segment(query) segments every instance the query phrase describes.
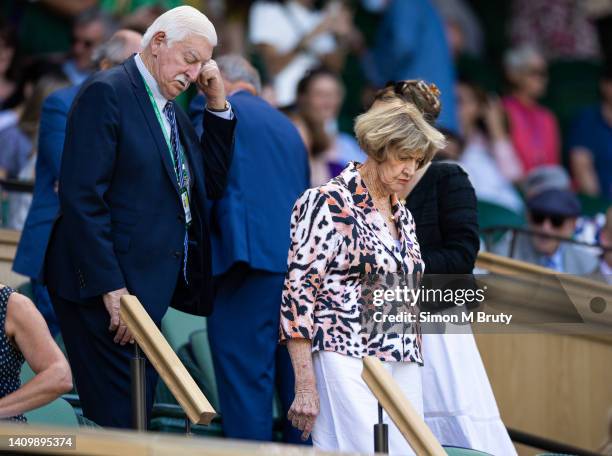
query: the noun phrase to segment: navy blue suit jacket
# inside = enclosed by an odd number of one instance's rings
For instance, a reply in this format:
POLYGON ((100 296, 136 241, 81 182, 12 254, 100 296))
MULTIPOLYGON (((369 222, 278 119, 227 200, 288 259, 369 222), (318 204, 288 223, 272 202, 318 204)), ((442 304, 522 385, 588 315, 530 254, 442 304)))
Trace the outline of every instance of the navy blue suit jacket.
POLYGON ((184 214, 169 149, 133 57, 117 67, 96 74, 84 83, 74 103, 69 117, 61 166, 59 192, 60 212, 52 233, 46 260, 46 279, 50 292, 70 301, 86 303, 107 292, 125 287, 140 299, 154 321, 160 322, 169 305, 193 314, 206 315, 212 311, 213 298, 209 233, 209 224, 205 208, 207 198, 220 198, 225 190, 232 157, 233 132, 237 120, 226 120, 208 112, 203 116, 207 132, 199 139, 183 111, 176 105, 176 116, 181 141, 188 160, 194 185, 191 194, 191 210, 194 221, 191 225, 188 273, 189 287, 185 287, 182 277, 182 258, 185 229, 184 214))
POLYGON ((59 202, 56 190, 56 184, 59 178, 61 158, 64 145, 66 124, 70 107, 81 86, 77 85, 58 90, 50 95, 43 103, 40 122, 38 148, 35 173, 36 177, 32 201, 22 233, 13 266, 13 271, 35 279, 40 279, 43 267, 44 257, 53 224, 59 209, 59 202))
MULTIPOLYGON (((230 169, 228 187, 222 199, 213 203, 211 236, 213 251, 213 274, 218 275, 224 273, 236 262, 246 262, 253 268, 284 274, 287 268, 287 256, 290 240, 290 216, 295 201, 309 185, 310 177, 307 151, 296 128, 287 117, 262 99, 242 90, 229 97, 233 109, 240 120, 236 127, 234 159, 230 169)), ((197 96, 191 104, 190 115, 196 130, 200 128, 204 96, 197 96)))

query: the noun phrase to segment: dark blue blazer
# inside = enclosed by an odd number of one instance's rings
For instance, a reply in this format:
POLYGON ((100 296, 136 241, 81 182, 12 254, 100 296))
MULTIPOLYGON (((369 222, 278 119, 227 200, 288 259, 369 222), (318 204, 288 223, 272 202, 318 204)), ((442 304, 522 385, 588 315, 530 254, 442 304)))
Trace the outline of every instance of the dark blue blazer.
POLYGON ((43 267, 43 261, 53 223, 57 215, 59 207, 59 202, 55 187, 59 177, 61 159, 65 136, 65 132, 68 115, 72 103, 81 86, 77 85, 58 90, 50 95, 44 102, 42 108, 39 132, 38 148, 35 173, 36 177, 32 201, 22 233, 13 265, 13 271, 35 279, 40 279, 43 267))
POLYGON ((46 279, 50 292, 70 301, 85 303, 97 300, 103 293, 125 287, 140 299, 154 321, 159 322, 169 305, 192 314, 207 315, 212 311, 213 300, 209 224, 205 208, 207 198, 220 198, 225 190, 232 157, 233 135, 236 120, 225 120, 206 111, 204 118, 206 133, 199 139, 186 114, 176 105, 176 115, 181 141, 189 163, 194 184, 191 194, 192 217, 188 272, 189 287, 185 287, 182 277, 182 258, 185 229, 184 216, 174 170, 166 142, 133 57, 117 67, 96 74, 84 83, 74 103, 69 117, 60 173, 59 195, 60 213, 53 229, 46 259, 46 279))
MULTIPOLYGON (((213 253, 213 274, 218 275, 224 273, 236 262, 246 262, 253 268, 280 273, 287 272, 287 256, 290 240, 290 215, 295 201, 309 185, 310 175, 307 151, 296 128, 287 117, 262 99, 243 90, 228 98, 240 120, 236 128, 234 158, 230 170, 228 186, 223 199, 213 202, 211 219, 213 224, 211 229, 213 253)), ((190 115, 196 130, 200 128, 204 98, 198 95, 191 104, 190 115)))

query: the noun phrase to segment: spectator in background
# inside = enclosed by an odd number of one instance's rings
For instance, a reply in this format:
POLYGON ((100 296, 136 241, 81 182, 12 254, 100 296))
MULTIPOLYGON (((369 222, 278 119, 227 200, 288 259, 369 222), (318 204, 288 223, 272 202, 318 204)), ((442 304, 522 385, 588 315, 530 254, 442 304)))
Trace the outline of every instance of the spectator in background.
POLYGON ((372 83, 381 88, 386 82, 413 79, 423 79, 435 83, 441 91, 443 109, 438 120, 438 125, 454 132, 459 131, 454 92, 455 74, 453 61, 442 20, 430 0, 383 0, 376 2, 362 0, 365 7, 371 11, 384 12, 378 29, 374 49, 364 57, 364 71, 372 83))
POLYGON ((0 364, 2 368, 0 372, 0 419, 21 422, 27 421, 23 413, 45 405, 72 389, 72 380, 70 368, 66 359, 50 334, 43 319, 31 301, 10 288, 0 284, 0 364), (25 360, 35 374, 27 383, 21 385, 20 373, 25 360))
POLYGON ((0 131, 0 179, 16 179, 31 156, 35 153, 37 136, 40 117, 41 107, 44 100, 51 92, 67 84, 67 80, 59 73, 50 73, 45 76, 45 70, 50 68, 43 64, 42 66, 36 65, 29 67, 32 71, 25 90, 27 94, 25 100, 13 110, 15 121, 8 124, 0 131))
POLYGON ((599 49, 595 27, 588 19, 585 5, 588 1, 564 0, 512 0, 512 14, 510 22, 510 42, 515 46, 527 44, 538 47, 547 59, 592 59, 598 57, 599 49))
POLYGON ((607 283, 612 286, 612 206, 610 206, 607 211, 605 224, 600 233, 600 245, 605 249, 602 253, 599 264, 592 273, 593 278, 607 283))
POLYGON ((181 0, 100 0, 100 8, 113 16, 120 24, 122 28, 130 29, 143 34, 146 30, 158 16, 169 9, 186 4, 181 0))
POLYGON ((99 9, 95 8, 84 12, 76 18, 73 28, 73 40, 71 50, 71 57, 63 64, 63 69, 68 78, 73 85, 81 84, 93 71, 92 60, 92 53, 94 49, 105 41, 108 40, 114 31, 114 25, 109 16, 99 10, 99 9))
MULTIPOLYGON (((35 172, 36 176, 32 202, 22 233, 13 265, 13 270, 18 273, 30 277, 36 305, 44 317, 53 335, 59 334, 59 326, 46 287, 40 282, 44 255, 51 232, 52 224, 56 217, 59 207, 57 191, 61 159, 64 143, 67 118, 73 101, 80 88, 80 84, 56 91, 45 100, 42 107, 38 140, 38 155, 35 172)), ((94 51, 94 67, 105 70, 121 63, 133 54, 140 51, 141 34, 128 30, 120 30, 108 41, 94 51)))
MULTIPOLYGON (((32 95, 26 102, 18 124, 15 128, 4 130, 0 143, 7 141, 8 151, 13 150, 17 155, 13 157, 6 155, 1 156, 4 163, 0 163, 0 173, 4 164, 15 167, 18 171, 15 177, 22 181, 33 182, 35 177, 35 165, 37 160, 38 142, 38 135, 43 102, 51 93, 67 85, 68 81, 63 77, 50 75, 42 77, 35 87, 32 95), (11 149, 12 143, 19 147, 11 149), (25 155, 26 147, 30 150, 25 155), (12 161, 6 163, 7 158, 12 161), (15 135, 11 139, 11 134, 15 135)), ((32 199, 32 194, 20 192, 9 192, 9 213, 6 225, 9 229, 22 230, 32 199)))
POLYGON ((474 56, 481 56, 484 45, 484 39, 482 30, 478 19, 468 4, 465 0, 432 0, 433 4, 445 22, 448 41, 453 55, 468 54, 474 56))
POLYGON ((598 196, 612 200, 612 61, 605 68, 600 82, 601 104, 585 109, 573 122, 568 140, 571 169, 579 192, 593 196, 598 196))
POLYGON ((58 53, 64 53, 68 51, 71 45, 72 27, 72 21, 80 14, 97 5, 98 0, 39 0, 35 1, 3 0, 0 4, 0 16, 3 12, 5 17, 17 28, 19 37, 19 50, 21 54, 28 56, 39 56, 43 54, 58 53))
POLYGON ((520 47, 509 49, 504 58, 504 67, 508 81, 511 86, 510 95, 503 98, 503 104, 509 120, 510 132, 513 144, 525 174, 529 173, 534 168, 543 165, 554 165, 560 163, 560 137, 558 125, 554 116, 549 110, 538 104, 538 100, 546 91, 548 79, 547 64, 540 52, 533 47, 525 45, 520 47))
POLYGON ((337 71, 342 69, 348 50, 358 45, 360 36, 352 22, 351 13, 341 1, 334 0, 327 3, 325 10, 317 11, 314 6, 314 0, 288 0, 279 2, 259 1, 252 6, 249 21, 249 41, 256 46, 263 58, 268 73, 274 81, 275 96, 279 106, 286 107, 295 102, 297 84, 307 71, 322 64, 337 71))
POLYGON ((569 178, 566 172, 559 166, 546 166, 534 170, 527 176, 525 187, 528 227, 534 233, 517 233, 513 241, 508 235, 494 247, 493 252, 552 269, 560 273, 581 274, 590 274, 597 266, 597 258, 589 251, 577 245, 564 242, 557 238, 571 239, 574 233, 577 218, 581 211, 581 205, 575 194, 571 191, 569 178))
MULTIPOLYGON (((229 174, 229 184, 222 199, 213 204, 211 231, 213 255, 213 273, 216 277, 217 291, 214 312, 208 318, 208 332, 214 364, 225 436, 232 438, 271 441, 273 436, 273 401, 276 377, 284 418, 294 398, 294 381, 291 363, 285 346, 278 346, 278 329, 280 321, 280 297, 282 293, 289 246, 289 226, 291 211, 295 201, 309 185, 308 155, 297 131, 289 119, 259 97, 261 85, 257 71, 242 57, 229 55, 220 57, 217 62, 232 106, 239 119, 235 135, 234 157, 229 174)), ((192 104, 192 121, 198 133, 202 132, 203 97, 199 96, 192 104)), ((300 434, 284 419, 284 437, 287 442, 300 443, 300 434)))
POLYGON ((516 156, 514 149, 507 133, 503 108, 499 100, 495 97, 489 97, 481 88, 466 82, 462 82, 457 85, 457 102, 461 129, 465 143, 463 151, 458 161, 470 176, 470 180, 475 189, 478 199, 499 205, 517 213, 522 213, 523 209, 522 199, 511 183, 522 176, 522 167, 516 156))
POLYGON ((310 155, 311 181, 312 186, 321 185, 340 173, 350 161, 363 162, 366 157, 353 136, 338 131, 337 119, 344 96, 344 89, 340 80, 334 73, 323 68, 319 68, 308 73, 298 84, 296 109, 290 116, 298 129, 310 155))
POLYGON ((16 93, 18 87, 15 61, 17 60, 17 46, 18 42, 16 32, 12 27, 5 25, 0 25, 0 110, 5 109, 12 96, 16 93))

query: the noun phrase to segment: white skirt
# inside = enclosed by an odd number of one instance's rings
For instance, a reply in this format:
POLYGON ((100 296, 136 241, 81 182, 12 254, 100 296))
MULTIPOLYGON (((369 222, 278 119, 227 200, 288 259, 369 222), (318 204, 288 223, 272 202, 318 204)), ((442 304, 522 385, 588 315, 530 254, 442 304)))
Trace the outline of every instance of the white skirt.
POLYGON ((516 455, 516 451, 501 420, 495 399, 473 335, 470 331, 464 334, 423 334, 423 356, 425 364, 423 370, 423 402, 425 421, 441 444, 475 449, 497 456, 507 456, 516 455))
MULTIPOLYGON (((362 359, 331 352, 319 351, 312 356, 320 401, 320 413, 315 422, 312 434, 313 444, 316 448, 327 451, 336 451, 366 453, 374 453, 374 426, 378 421, 378 402, 361 377, 363 366, 362 359)), ((418 413, 422 416, 423 406, 422 399, 421 368, 417 363, 383 362, 385 367, 399 384, 402 391, 418 413)), ((390 455, 414 455, 414 453, 395 425, 384 412, 383 421, 388 424, 390 455)))

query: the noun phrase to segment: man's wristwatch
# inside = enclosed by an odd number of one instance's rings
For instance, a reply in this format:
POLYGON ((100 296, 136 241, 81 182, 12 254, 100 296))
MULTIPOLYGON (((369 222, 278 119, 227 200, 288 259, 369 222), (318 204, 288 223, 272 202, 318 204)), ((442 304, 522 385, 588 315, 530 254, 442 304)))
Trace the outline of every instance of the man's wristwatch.
POLYGON ((211 107, 207 104, 206 109, 212 112, 224 112, 230 109, 230 105, 228 101, 226 99, 224 108, 220 109, 213 108, 211 107))

